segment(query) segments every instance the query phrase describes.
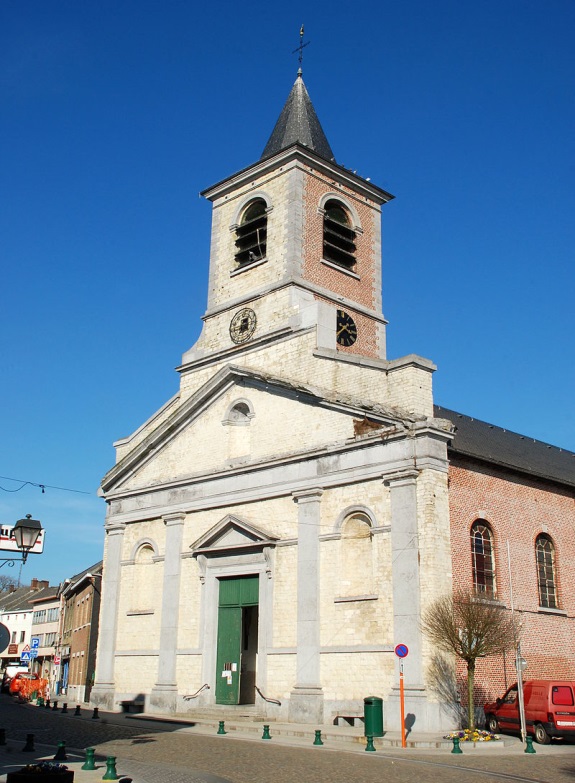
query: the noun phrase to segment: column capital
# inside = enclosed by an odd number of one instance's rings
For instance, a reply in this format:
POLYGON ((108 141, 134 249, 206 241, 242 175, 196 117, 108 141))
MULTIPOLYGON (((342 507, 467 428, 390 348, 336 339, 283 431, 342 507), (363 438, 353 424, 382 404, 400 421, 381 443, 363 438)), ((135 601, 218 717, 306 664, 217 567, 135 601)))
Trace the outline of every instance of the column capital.
POLYGON ((419 471, 411 468, 410 469, 402 470, 388 474, 384 474, 383 479, 384 485, 391 487, 406 486, 415 484, 419 475, 419 471))
POLYGON ((311 489, 293 492, 292 497, 295 503, 305 503, 318 502, 325 491, 321 488, 311 488, 311 489))
POLYGON ((183 525, 185 520, 186 516, 185 512, 174 512, 162 516, 163 521, 166 526, 179 525, 183 525))
POLYGON ((107 535, 123 535, 125 531, 126 527, 126 523, 118 521, 110 521, 105 524, 105 531, 107 535))

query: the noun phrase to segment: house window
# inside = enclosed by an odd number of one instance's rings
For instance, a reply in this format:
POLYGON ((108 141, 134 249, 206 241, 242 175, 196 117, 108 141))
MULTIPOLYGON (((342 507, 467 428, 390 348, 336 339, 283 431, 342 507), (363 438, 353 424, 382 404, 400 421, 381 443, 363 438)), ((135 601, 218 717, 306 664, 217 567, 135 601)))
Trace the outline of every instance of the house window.
POLYGON ((552 541, 549 536, 542 534, 536 538, 536 556, 538 580, 539 600, 540 607, 558 609, 555 563, 555 548, 552 541))
POLYGON ((21 631, 20 634, 20 643, 24 643, 25 639, 25 631, 21 631))
POLYGON ((473 579, 473 584, 475 592, 480 595, 493 597, 496 591, 495 578, 495 570, 493 546, 493 535, 491 529, 484 520, 476 520, 471 527, 471 544, 473 579))
POLYGON ((235 243, 236 249, 235 258, 238 268, 265 258, 267 246, 267 205, 263 199, 254 199, 244 211, 239 225, 237 226, 235 243))
POLYGON ((325 204, 323 242, 323 258, 327 261, 349 269, 353 268, 356 262, 355 255, 356 248, 355 241, 356 235, 347 211, 340 202, 330 198, 325 204))

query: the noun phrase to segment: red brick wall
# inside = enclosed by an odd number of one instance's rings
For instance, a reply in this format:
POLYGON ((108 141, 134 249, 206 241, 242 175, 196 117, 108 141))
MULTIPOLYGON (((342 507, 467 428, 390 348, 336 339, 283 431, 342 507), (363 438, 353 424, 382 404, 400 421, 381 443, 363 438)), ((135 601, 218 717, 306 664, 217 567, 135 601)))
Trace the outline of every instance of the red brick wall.
MULTIPOLYGON (((509 542, 514 606, 522 623, 522 655, 527 660, 526 679, 549 678, 575 679, 575 533, 575 494, 559 486, 450 454, 449 487, 454 589, 473 589, 470 540, 470 527, 478 517, 487 520, 493 530, 496 570, 496 596, 508 609, 511 605, 511 597, 507 548, 509 542), (542 532, 551 537, 555 546, 555 558, 560 613, 550 613, 540 609, 535 555, 535 539, 542 532)), ((479 703, 501 694, 516 678, 513 651, 505 655, 479 660, 476 673, 476 695, 479 703)), ((460 664, 458 674, 462 696, 465 695, 465 666, 460 664)))
MULTIPOLYGON (((303 260, 303 277, 328 290, 373 310, 380 312, 379 278, 376 272, 380 260, 374 246, 377 224, 380 219, 380 212, 374 203, 361 198, 349 188, 336 186, 331 181, 311 172, 306 178, 304 202, 305 206, 305 218, 303 260), (352 203, 359 216, 363 233, 358 233, 356 239, 356 264, 353 271, 358 275, 359 279, 320 262, 323 256, 323 216, 318 210, 321 198, 327 193, 339 193, 352 203)), ((358 337, 354 345, 349 348, 338 346, 338 350, 354 354, 359 354, 375 358, 379 356, 378 346, 377 325, 374 320, 360 314, 346 305, 341 305, 354 319, 358 332, 358 337)))

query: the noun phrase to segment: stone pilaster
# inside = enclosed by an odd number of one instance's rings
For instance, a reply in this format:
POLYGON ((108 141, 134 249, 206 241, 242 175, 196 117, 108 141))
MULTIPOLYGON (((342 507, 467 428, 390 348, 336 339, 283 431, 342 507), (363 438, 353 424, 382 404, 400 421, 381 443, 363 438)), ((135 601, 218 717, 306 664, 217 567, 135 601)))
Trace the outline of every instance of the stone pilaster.
MULTIPOLYGON (((414 716, 418 726, 426 721, 427 706, 425 689, 423 683, 422 641, 420 626, 420 579, 417 492, 418 470, 407 470, 385 479, 385 483, 390 487, 391 513, 392 586, 394 619, 394 644, 406 644, 410 652, 403 662, 404 672, 405 716, 414 716)), ((396 728, 400 729, 399 708, 399 664, 396 669, 398 678, 387 705, 388 721, 396 728)))
POLYGON ((177 691, 176 670, 179 604, 182 545, 185 513, 175 513, 163 516, 166 527, 166 537, 162 602, 160 645, 157 680, 150 694, 150 707, 159 712, 175 711, 177 691))
POLYGON ((90 695, 90 702, 111 711, 115 709, 114 698, 115 689, 114 674, 114 667, 116 643, 123 540, 126 525, 110 520, 106 525, 107 548, 102 581, 102 598, 100 612, 98 644, 95 682, 90 695))
POLYGON ((290 695, 289 718, 292 722, 321 724, 323 720, 323 693, 320 681, 320 597, 319 546, 321 489, 314 489, 294 494, 294 500, 298 505, 298 563, 297 586, 297 666, 296 682, 290 695))

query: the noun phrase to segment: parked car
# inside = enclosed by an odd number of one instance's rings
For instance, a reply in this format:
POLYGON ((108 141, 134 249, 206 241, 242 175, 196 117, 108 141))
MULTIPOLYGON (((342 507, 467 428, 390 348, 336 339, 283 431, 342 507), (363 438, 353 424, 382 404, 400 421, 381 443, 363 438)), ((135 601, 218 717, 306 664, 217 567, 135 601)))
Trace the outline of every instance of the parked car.
POLYGON ((23 689, 23 684, 25 680, 33 680, 39 682, 40 678, 37 673, 21 672, 15 675, 10 682, 9 688, 9 692, 12 696, 18 693, 23 689))
MULTIPOLYGON (((536 741, 541 744, 549 744, 552 738, 562 738, 575 739, 575 681, 545 680, 530 680, 523 683, 526 729, 528 734, 533 734, 536 741)), ((501 732, 520 733, 520 725, 518 687, 515 683, 502 697, 491 703, 485 704, 484 708, 487 729, 492 732, 501 732)))

